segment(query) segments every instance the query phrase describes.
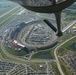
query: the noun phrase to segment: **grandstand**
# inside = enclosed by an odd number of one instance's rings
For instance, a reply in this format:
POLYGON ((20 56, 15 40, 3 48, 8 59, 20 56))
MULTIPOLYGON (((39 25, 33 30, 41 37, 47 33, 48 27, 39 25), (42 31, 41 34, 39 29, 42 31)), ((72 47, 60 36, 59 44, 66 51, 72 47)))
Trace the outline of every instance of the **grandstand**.
POLYGON ((10 47, 16 50, 20 50, 25 47, 24 45, 18 42, 17 42, 16 38, 17 39, 18 34, 26 25, 24 22, 23 23, 19 23, 21 24, 14 26, 16 27, 11 28, 10 31, 9 35, 7 36, 8 40, 7 38, 8 43, 8 47, 10 47))
POLYGON ((16 48, 20 50, 21 49, 25 47, 23 44, 19 43, 15 40, 12 42, 12 45, 16 48))
POLYGON ((24 22, 22 23, 20 23, 20 24, 15 27, 17 28, 14 28, 14 31, 13 29, 10 35, 10 37, 13 41, 13 38, 15 40, 16 39, 18 34, 26 25, 24 22))

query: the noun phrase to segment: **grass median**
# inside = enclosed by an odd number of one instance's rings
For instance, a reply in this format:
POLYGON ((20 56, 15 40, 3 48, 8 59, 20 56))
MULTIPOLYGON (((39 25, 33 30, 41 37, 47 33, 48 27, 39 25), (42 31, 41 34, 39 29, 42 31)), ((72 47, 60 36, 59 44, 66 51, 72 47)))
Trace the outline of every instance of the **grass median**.
POLYGON ((51 62, 52 67, 55 73, 55 75, 61 75, 59 71, 56 63, 55 62, 51 62))

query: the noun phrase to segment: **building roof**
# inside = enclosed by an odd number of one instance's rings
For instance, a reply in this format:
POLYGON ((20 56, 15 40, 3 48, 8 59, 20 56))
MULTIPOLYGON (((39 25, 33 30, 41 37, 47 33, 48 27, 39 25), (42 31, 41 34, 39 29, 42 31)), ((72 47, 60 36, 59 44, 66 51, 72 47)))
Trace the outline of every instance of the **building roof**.
POLYGON ((76 26, 71 27, 74 28, 76 28, 76 26))

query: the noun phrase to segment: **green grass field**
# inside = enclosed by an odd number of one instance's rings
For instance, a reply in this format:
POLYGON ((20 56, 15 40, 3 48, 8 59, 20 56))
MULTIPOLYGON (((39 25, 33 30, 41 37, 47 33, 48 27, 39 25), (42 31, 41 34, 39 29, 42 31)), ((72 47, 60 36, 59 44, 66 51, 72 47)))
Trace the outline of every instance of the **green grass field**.
POLYGON ((62 69, 65 75, 71 75, 71 71, 67 68, 61 59, 59 57, 59 61, 62 69))
POLYGON ((28 62, 20 60, 19 60, 9 57, 5 54, 4 53, 1 48, 1 45, 0 47, 0 52, 3 60, 5 60, 17 63, 26 64, 44 64, 44 62, 28 62))
POLYGON ((55 73, 55 75, 61 75, 59 71, 55 62, 51 62, 52 67, 55 73))
POLYGON ((46 51, 42 50, 44 51, 40 51, 34 54, 31 59, 54 59, 54 56, 53 49, 47 49, 46 51))
POLYGON ((17 6, 19 6, 15 3, 14 3, 7 1, 9 2, 0 2, 0 16, 4 14, 17 6))
POLYGON ((69 48, 72 44, 76 43, 76 38, 73 39, 66 43, 62 46, 61 47, 58 51, 60 55, 64 55, 66 52, 71 51, 76 52, 76 50, 72 49, 74 48, 69 48))
POLYGON ((0 52, 3 59, 14 62, 18 62, 22 63, 22 61, 14 59, 10 57, 9 57, 5 54, 4 53, 1 48, 0 46, 0 52))
POLYGON ((8 21, 12 18, 18 13, 20 8, 19 7, 17 8, 11 12, 0 18, 0 26, 7 22, 8 21), (15 14, 14 15, 14 13, 15 13, 15 14))
POLYGON ((16 51, 10 48, 9 49, 5 43, 5 46, 4 46, 7 52, 13 55, 18 56, 23 56, 27 54, 26 52, 22 50, 20 51, 16 51))
MULTIPOLYGON (((72 52, 71 51, 76 53, 76 48, 74 48, 74 46, 76 43, 76 38, 75 38, 71 40, 66 43, 59 48, 58 52, 59 56, 62 56, 68 52, 72 52)), ((59 57, 60 64, 62 69, 65 74, 66 75, 72 75, 71 71, 66 67, 68 66, 65 66, 65 65, 61 59, 59 57)))
POLYGON ((22 7, 21 8, 18 4, 9 2, 1 2, 0 5, 0 26, 4 24, 8 21, 10 21, 10 19, 14 17, 20 10, 22 7))

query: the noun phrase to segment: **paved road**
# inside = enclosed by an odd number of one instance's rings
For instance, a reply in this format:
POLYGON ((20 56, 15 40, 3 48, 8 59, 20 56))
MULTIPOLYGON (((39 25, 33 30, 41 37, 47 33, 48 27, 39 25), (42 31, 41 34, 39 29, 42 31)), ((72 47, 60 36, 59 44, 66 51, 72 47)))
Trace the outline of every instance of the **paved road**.
MULTIPOLYGON (((48 61, 46 62, 56 61, 54 60, 28 60, 30 61, 24 60, 22 59, 12 55, 6 51, 6 49, 4 47, 4 40, 2 40, 1 43, 1 47, 5 55, 6 55, 11 58, 15 58, 14 59, 23 61, 28 62, 45 62, 48 61)), ((54 54, 56 59, 57 65, 59 70, 61 74, 61 75, 65 75, 64 74, 61 68, 57 55, 57 53, 56 53, 58 48, 67 42, 76 37, 76 36, 73 37, 67 40, 60 45, 55 49, 54 54)), ((76 21, 73 21, 72 23, 68 25, 69 26, 65 28, 63 32, 73 25, 74 23, 75 25, 76 21)))
POLYGON ((6 15, 10 13, 14 10, 20 7, 21 6, 18 6, 16 7, 11 10, 0 16, 0 18, 1 18, 6 15))
POLYGON ((46 68, 47 72, 47 75, 49 75, 49 67, 48 62, 46 62, 47 70, 46 68))
MULTIPOLYGON (((51 45, 55 43, 57 41, 57 37, 54 31, 52 29, 51 32, 51 36, 50 40, 43 45, 34 45, 26 43, 25 39, 26 41, 25 37, 26 39, 28 37, 28 33, 29 35, 33 28, 32 26, 29 31, 28 30, 27 35, 26 33, 22 39, 21 37, 22 31, 23 33, 25 31, 25 27, 23 30, 22 29, 18 36, 18 40, 19 38, 18 43, 19 41, 23 44, 28 48, 32 48, 30 49, 34 48, 32 49, 37 48, 46 47, 51 45)), ((36 23, 42 22, 40 19, 39 20, 28 23, 28 25, 31 25, 35 23, 38 24, 36 23)), ((44 24, 44 23, 43 22, 43 24, 44 24)))
MULTIPOLYGON (((45 61, 49 62, 56 61, 54 60, 25 60, 13 55, 7 52, 4 46, 4 38, 1 42, 1 48, 4 54, 7 56, 16 60, 19 60, 25 62, 47 62, 45 61)), ((5 39, 5 36, 4 37, 5 39)))
POLYGON ((62 32, 64 32, 76 23, 76 20, 73 21, 68 25, 64 28, 63 27, 62 32))
MULTIPOLYGON (((56 60, 28 60, 30 61, 24 60, 22 59, 9 53, 7 52, 4 46, 4 40, 5 39, 1 40, 1 47, 4 54, 9 57, 14 59, 19 60, 26 62, 47 62, 45 61, 49 62, 54 61, 56 60)), ((14 9, 8 12, 9 13, 14 10, 14 9)), ((31 24, 33 24, 33 22, 28 23, 31 24)), ((5 36, 2 37, 5 38, 5 36)), ((5 13, 5 15, 6 15, 6 14, 5 13)), ((4 15, 3 14, 3 16, 4 16, 4 15)), ((35 20, 35 22, 36 22, 36 21, 35 20)))
POLYGON ((8 20, 9 19, 13 16, 17 14, 16 13, 20 11, 22 8, 18 10, 14 13, 6 18, 1 22, 0 23, 1 24, 8 20))
POLYGON ((54 53, 56 60, 58 68, 61 74, 61 75, 65 75, 61 68, 58 57, 57 56, 57 51, 59 47, 60 47, 67 42, 76 37, 76 36, 74 36, 64 42, 58 46, 56 48, 54 52, 54 53))

